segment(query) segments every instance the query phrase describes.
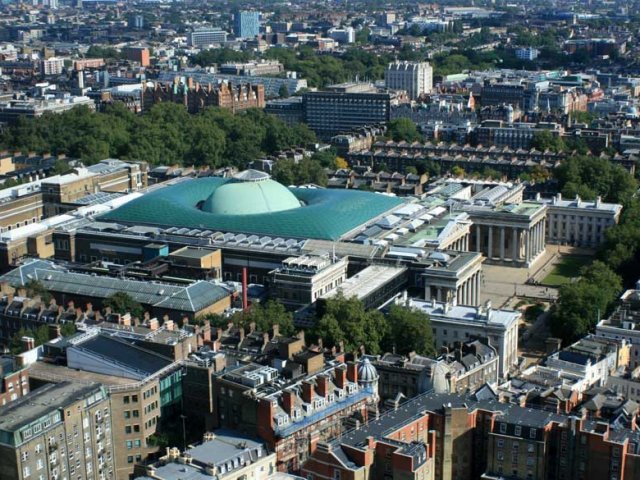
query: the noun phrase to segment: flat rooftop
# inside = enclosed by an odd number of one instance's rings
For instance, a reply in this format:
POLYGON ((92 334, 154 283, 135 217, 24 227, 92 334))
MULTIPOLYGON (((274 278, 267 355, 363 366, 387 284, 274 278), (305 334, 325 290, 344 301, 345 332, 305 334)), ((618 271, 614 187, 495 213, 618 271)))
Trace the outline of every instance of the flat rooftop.
POLYGON ((60 365, 56 365, 39 361, 30 366, 29 371, 29 377, 49 381, 61 381, 65 379, 78 384, 89 385, 97 382, 108 387, 111 386, 126 385, 133 383, 133 380, 129 378, 108 375, 75 369, 60 365))
POLYGON ((416 299, 411 299, 411 305, 428 314, 432 319, 437 318, 469 323, 501 326, 506 327, 518 321, 521 315, 519 312, 510 310, 492 309, 483 309, 480 311, 478 307, 455 305, 447 305, 441 302, 432 302, 416 299))
POLYGON ((27 395, 20 398, 0 408, 0 431, 13 432, 33 422, 57 409, 84 397, 101 388, 95 381, 88 384, 82 384, 66 381, 58 384, 48 384, 31 392, 27 395))
POLYGON ((325 299, 335 297, 341 291, 346 298, 356 297, 360 299, 364 298, 379 288, 398 276, 404 273, 407 269, 406 267, 396 267, 381 265, 371 265, 348 279, 340 285, 340 287, 329 292, 321 297, 325 299))

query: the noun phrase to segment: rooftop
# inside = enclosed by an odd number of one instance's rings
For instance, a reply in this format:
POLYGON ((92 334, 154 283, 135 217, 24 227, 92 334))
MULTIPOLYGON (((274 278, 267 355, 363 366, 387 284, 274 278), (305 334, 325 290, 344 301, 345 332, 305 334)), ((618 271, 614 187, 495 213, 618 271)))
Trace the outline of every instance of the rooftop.
POLYGON ((462 322, 477 323, 506 327, 518 321, 521 315, 519 312, 510 310, 494 309, 490 307, 486 308, 457 305, 452 305, 440 302, 429 302, 415 299, 411 299, 411 305, 425 312, 432 318, 445 318, 449 320, 457 320, 462 322))
POLYGON ((126 292, 138 303, 168 310, 178 310, 184 312, 198 312, 230 295, 229 291, 221 286, 207 281, 198 281, 185 286, 92 275, 70 271, 52 262, 43 260, 34 260, 20 266, 0 277, 0 281, 5 281, 15 286, 23 286, 33 279, 39 280, 47 290, 81 297, 106 298, 118 292, 126 292))
POLYGON ((140 198, 100 216, 99 220, 135 224, 206 229, 217 231, 299 238, 335 240, 403 203, 402 199, 368 192, 312 188, 286 188, 271 180, 237 182, 233 179, 214 177, 206 177, 187 181, 148 193, 140 198), (251 187, 251 194, 245 191, 251 187))
POLYGON ((14 432, 27 425, 54 411, 80 399, 84 398, 100 390, 100 385, 96 383, 84 385, 68 382, 53 384, 48 384, 35 390, 24 396, 0 408, 0 432, 14 432))

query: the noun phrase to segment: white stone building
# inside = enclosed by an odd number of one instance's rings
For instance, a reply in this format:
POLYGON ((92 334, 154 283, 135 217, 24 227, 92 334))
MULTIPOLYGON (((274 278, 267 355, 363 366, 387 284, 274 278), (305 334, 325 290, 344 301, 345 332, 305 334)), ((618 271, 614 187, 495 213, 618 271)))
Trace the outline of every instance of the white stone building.
POLYGON ((497 351, 500 358, 499 365, 499 374, 503 379, 517 361, 518 339, 518 327, 521 315, 519 311, 492 309, 490 301, 483 307, 473 307, 433 301, 429 302, 412 299, 409 305, 429 315, 437 347, 450 345, 456 342, 463 342, 475 337, 487 338, 489 342, 497 351))
POLYGON ((402 62, 398 61, 389 64, 385 72, 385 87, 396 90, 405 90, 412 100, 420 97, 421 95, 430 93, 433 85, 433 70, 431 66, 428 62, 402 62))

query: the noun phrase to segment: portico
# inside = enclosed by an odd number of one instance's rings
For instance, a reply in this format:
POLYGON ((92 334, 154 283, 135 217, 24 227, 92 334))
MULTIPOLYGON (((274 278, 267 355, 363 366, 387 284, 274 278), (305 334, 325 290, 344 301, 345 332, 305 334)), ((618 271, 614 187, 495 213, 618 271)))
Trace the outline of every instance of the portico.
POLYGON ((474 208, 469 211, 473 221, 471 238, 472 242, 471 248, 482 253, 487 258, 487 263, 508 264, 519 267, 532 265, 543 253, 545 249, 546 221, 546 206, 538 203, 527 202, 517 205, 510 205, 499 209, 474 208))

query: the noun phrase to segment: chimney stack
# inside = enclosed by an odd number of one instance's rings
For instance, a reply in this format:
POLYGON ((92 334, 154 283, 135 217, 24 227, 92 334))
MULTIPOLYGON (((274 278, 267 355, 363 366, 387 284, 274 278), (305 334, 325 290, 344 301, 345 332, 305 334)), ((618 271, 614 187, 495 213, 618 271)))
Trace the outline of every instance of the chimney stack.
POLYGON ((153 318, 148 320, 148 327, 151 331, 155 331, 158 330, 159 324, 159 323, 157 318, 153 318))
POLYGON ((302 398, 305 403, 312 403, 314 395, 314 391, 313 384, 308 381, 303 381, 302 384, 303 389, 302 394, 302 398))
POLYGON ((36 347, 35 346, 35 341, 33 337, 23 336, 21 339, 22 348, 24 353, 25 352, 31 350, 36 347))
POLYGON ((329 390, 329 382, 328 378, 324 375, 318 375, 316 378, 317 391, 319 395, 325 398, 328 396, 329 390))
POLYGON ((347 365, 347 378, 350 382, 354 383, 358 383, 358 379, 357 364, 354 362, 349 362, 347 365))
POLYGON ((292 415, 293 410, 295 403, 295 394, 290 390, 284 390, 282 396, 284 410, 290 415, 292 415))

